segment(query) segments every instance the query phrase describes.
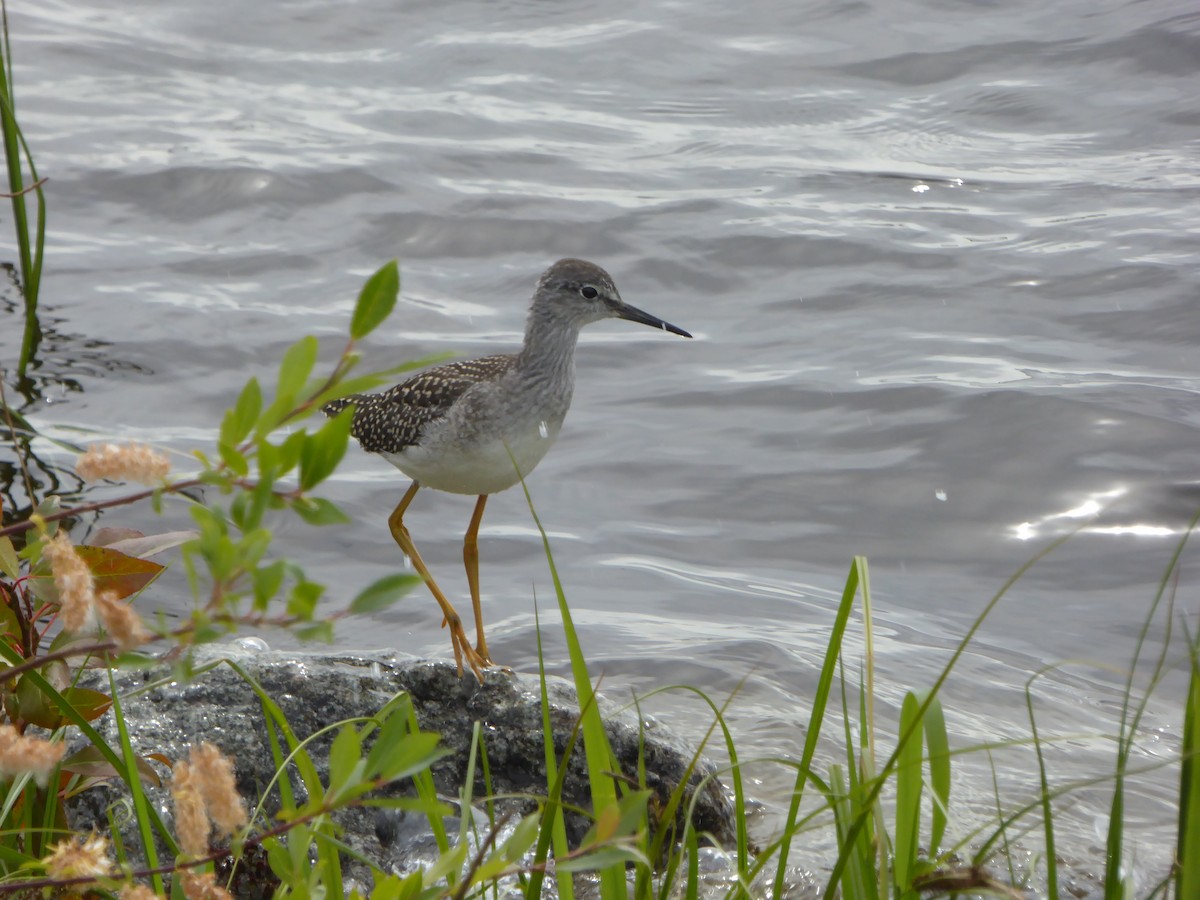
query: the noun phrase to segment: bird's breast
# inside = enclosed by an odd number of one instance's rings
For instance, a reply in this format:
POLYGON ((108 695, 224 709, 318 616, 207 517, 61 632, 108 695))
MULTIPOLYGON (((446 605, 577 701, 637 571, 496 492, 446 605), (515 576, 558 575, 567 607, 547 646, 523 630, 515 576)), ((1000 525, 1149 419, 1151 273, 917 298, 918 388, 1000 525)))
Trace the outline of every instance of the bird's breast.
POLYGON ((473 495, 491 494, 510 488, 529 475, 549 450, 559 433, 563 420, 561 416, 508 426, 502 434, 497 430, 466 431, 446 426, 430 428, 419 443, 405 448, 397 453, 384 453, 385 458, 407 475, 425 486, 448 492, 473 495))

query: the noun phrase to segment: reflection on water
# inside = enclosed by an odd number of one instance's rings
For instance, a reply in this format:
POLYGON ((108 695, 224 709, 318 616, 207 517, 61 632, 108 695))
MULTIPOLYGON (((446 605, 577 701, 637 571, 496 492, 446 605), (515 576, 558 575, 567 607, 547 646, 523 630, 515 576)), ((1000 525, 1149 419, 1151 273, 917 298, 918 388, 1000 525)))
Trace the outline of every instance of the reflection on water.
MULTIPOLYGON (((0 456, 0 527, 27 520, 41 498, 58 494, 68 504, 80 498, 83 485, 70 464, 44 457, 34 444, 38 429, 29 421, 55 403, 69 404, 69 396, 83 393, 86 385, 110 375, 131 372, 143 376, 149 373, 109 357, 107 342, 71 332, 64 316, 43 305, 39 315, 38 339, 32 345, 24 378, 19 375, 15 361, 21 356, 26 310, 17 285, 9 284, 0 296, 0 317, 14 326, 4 329, 0 341, 0 373, 4 413, 0 418, 0 430, 5 434, 0 456)), ((64 436, 56 441, 58 449, 76 453, 80 447, 64 436)), ((24 543, 24 534, 12 536, 18 550, 24 543)))

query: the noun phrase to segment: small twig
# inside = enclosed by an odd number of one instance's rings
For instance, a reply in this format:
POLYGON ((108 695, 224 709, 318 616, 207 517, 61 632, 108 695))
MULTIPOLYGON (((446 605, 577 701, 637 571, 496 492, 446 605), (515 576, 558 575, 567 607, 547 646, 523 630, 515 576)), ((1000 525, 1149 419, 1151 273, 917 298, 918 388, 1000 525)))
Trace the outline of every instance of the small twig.
MULTIPOLYGON (((41 517, 42 522, 56 521, 92 512, 139 502, 153 496, 157 493, 176 494, 188 489, 209 484, 205 479, 193 478, 115 498, 81 505, 65 509, 41 517)), ((35 520, 29 519, 0 529, 0 536, 18 534, 33 529, 37 524, 35 520)), ((231 482, 233 486, 251 490, 257 487, 257 483, 244 479, 238 479, 231 482)), ((297 490, 284 491, 276 490, 272 494, 283 499, 292 499, 301 493, 297 490)))
MULTIPOLYGON (((199 486, 206 483, 200 479, 189 479, 190 480, 175 483, 162 488, 155 488, 104 501, 99 501, 63 510, 41 517, 42 522, 55 521, 86 513, 133 503, 150 498, 157 493, 176 493, 191 487, 199 486)), ((23 533, 36 527, 36 520, 30 519, 0 529, 0 536, 10 535, 23 533)))
POLYGON ((0 674, 0 684, 19 676, 26 671, 39 668, 48 662, 80 655, 90 655, 96 653, 105 653, 119 648, 115 641, 110 640, 92 644, 69 646, 42 656, 29 659, 19 665, 4 669, 0 674))
POLYGON ((16 192, 0 192, 0 198, 14 198, 26 195, 41 188, 49 179, 48 177, 43 177, 16 192))

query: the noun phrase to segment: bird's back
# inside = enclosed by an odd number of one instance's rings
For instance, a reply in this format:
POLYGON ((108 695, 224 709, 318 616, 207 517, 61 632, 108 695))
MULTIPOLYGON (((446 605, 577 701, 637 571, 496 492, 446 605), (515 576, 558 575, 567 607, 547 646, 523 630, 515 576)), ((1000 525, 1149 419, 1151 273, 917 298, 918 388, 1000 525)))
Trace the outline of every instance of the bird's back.
POLYGON ((504 354, 446 364, 421 372, 385 391, 371 394, 358 394, 332 401, 322 408, 326 415, 333 416, 350 404, 356 406, 351 432, 365 451, 383 453, 399 453, 408 447, 419 444, 428 429, 445 418, 469 389, 482 382, 494 382, 510 371, 516 363, 516 355, 504 354))

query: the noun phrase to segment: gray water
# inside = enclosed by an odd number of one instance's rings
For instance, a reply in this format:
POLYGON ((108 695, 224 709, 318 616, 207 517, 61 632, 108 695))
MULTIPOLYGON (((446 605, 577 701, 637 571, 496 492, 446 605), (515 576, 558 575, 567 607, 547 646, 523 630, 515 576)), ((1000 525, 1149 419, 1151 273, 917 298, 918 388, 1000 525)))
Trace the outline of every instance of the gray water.
MULTIPOLYGON (((619 321, 591 327, 580 343, 575 403, 558 444, 529 481, 592 666, 613 694, 685 682, 725 699, 742 758, 797 754, 834 609, 853 554, 871 559, 878 709, 886 734, 905 691, 929 686, 983 605, 1021 565, 1062 534, 1079 532, 1018 582, 981 628, 943 693, 956 746, 1029 738, 1023 685, 1047 665, 1033 692, 1055 784, 1110 774, 1122 689, 1150 601, 1200 497, 1196 240, 1200 229, 1200 10, 1185 2, 894 2, 618 3, 442 2, 112 4, 42 0, 9 7, 19 113, 47 186, 50 210, 44 301, 49 332, 25 411, 48 434, 142 439, 175 452, 181 472, 191 450, 211 449, 220 417, 249 375, 269 380, 285 347, 312 332, 335 358, 361 281, 387 258, 400 258, 404 289, 395 316, 362 347, 375 368, 438 351, 480 356, 516 345, 536 275, 562 255, 589 258, 611 271, 625 299, 695 333, 691 342, 619 321)), ((386 462, 353 449, 328 491, 355 523, 321 532, 281 521, 277 546, 341 599, 402 564, 384 522, 406 483, 386 462)), ((1167 871, 1185 664, 1179 624, 1196 628, 1196 555, 1185 553, 1164 680, 1151 700, 1134 761, 1131 861, 1142 892, 1167 871)), ((481 535, 482 577, 492 656, 521 671, 535 666, 534 594, 545 624, 556 621, 548 569, 522 495, 511 491, 491 499, 481 535)), ((435 575, 455 599, 466 598, 460 547, 472 500, 423 491, 407 520, 435 575)), ((387 613, 340 627, 339 645, 449 654, 432 599, 416 594, 387 613)), ((1062 799, 1058 845, 1083 890, 1101 867, 1109 791, 1104 782, 1062 799)), ((994 817, 993 772, 983 752, 956 759, 954 834, 964 838, 994 817)), ((1035 758, 1020 749, 994 754, 995 776, 1009 810, 1036 796, 1035 758)), ((778 824, 792 776, 769 764, 753 768, 760 835, 778 824)), ((696 701, 675 693, 650 704, 671 725, 699 739, 709 718, 696 701)), ((799 863, 817 872, 827 863, 828 840, 816 836, 799 863)), ((122 510, 104 521, 160 529, 147 510, 122 510)), ((548 629, 553 670, 566 672, 562 640, 548 629)), ((1149 633, 1151 656, 1168 637, 1162 615, 1149 633)), ((70 455, 41 443, 48 465, 70 466, 70 455)), ((14 358, 18 330, 5 329, 3 359, 14 358)), ((862 658, 861 625, 855 625, 848 662, 862 658)))

